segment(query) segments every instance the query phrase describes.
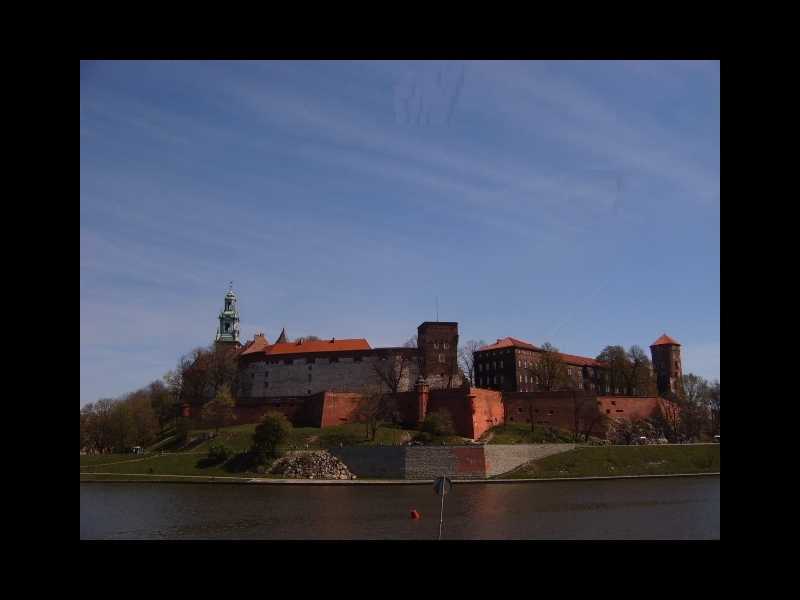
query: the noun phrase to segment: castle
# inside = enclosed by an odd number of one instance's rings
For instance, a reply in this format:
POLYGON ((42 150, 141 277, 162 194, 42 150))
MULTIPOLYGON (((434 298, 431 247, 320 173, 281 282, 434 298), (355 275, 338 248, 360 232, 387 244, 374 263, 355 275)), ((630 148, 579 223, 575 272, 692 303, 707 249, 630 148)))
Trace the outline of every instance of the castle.
MULTIPOLYGON (((417 329, 417 346, 372 348, 365 338, 288 340, 284 329, 273 344, 261 332, 243 344, 239 341, 239 314, 237 298, 231 287, 225 296, 215 339, 216 345, 229 348, 236 355, 239 377, 236 411, 241 422, 256 421, 267 409, 283 412, 294 424, 321 427, 357 421, 359 404, 367 394, 389 393, 394 397, 401 422, 416 426, 430 410, 447 409, 453 416, 458 435, 475 439, 492 426, 507 422, 532 422, 570 429, 580 427, 596 435, 601 435, 602 416, 647 417, 664 404, 664 397, 678 392, 682 375, 679 343, 665 334, 650 346, 659 396, 623 396, 618 389, 610 389, 603 373, 607 366, 597 359, 560 353, 571 383, 558 390, 537 391, 532 366, 543 349, 509 336, 474 352, 474 372, 465 378, 458 365, 458 322, 422 322, 417 329)), ((204 399, 186 402, 183 415, 196 415, 204 399)))

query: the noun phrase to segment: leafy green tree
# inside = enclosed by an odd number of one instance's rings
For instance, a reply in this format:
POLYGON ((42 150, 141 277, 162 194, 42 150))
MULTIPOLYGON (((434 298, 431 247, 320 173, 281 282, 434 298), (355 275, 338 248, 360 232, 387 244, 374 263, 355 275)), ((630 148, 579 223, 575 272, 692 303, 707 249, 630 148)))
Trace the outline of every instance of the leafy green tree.
POLYGON ((270 411, 265 414, 255 429, 251 451, 260 463, 264 463, 271 459, 277 458, 280 454, 280 448, 288 439, 291 433, 292 426, 284 414, 274 411, 270 411))
POLYGON ((201 414, 201 418, 204 424, 215 429, 215 434, 218 434, 219 428, 227 426, 236 420, 235 410, 235 401, 230 391, 229 387, 226 385, 219 389, 214 399, 204 405, 201 414))
POLYGON ((445 409, 439 409, 439 410, 428 413, 423 421, 421 428, 422 431, 436 437, 455 435, 455 428, 453 418, 450 412, 445 409))

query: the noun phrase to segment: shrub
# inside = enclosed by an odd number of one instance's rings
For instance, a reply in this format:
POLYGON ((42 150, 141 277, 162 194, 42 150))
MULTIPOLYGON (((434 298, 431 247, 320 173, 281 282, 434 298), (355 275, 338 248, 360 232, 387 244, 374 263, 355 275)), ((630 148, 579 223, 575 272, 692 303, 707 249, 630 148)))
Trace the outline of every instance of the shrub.
POLYGON ((178 444, 184 444, 188 443, 191 430, 191 421, 187 418, 180 418, 177 423, 175 431, 176 432, 177 440, 178 444))
POLYGON ((426 416, 421 427, 422 431, 427 433, 434 437, 454 435, 455 429, 452 416, 447 410, 442 409, 430 413, 426 416))
POLYGON ((413 441, 418 442, 425 443, 429 443, 433 441, 434 437, 433 435, 425 431, 421 431, 414 436, 413 441))
POLYGON ((227 460, 233 455, 233 451, 225 445, 220 443, 221 444, 210 444, 208 452, 208 458, 213 461, 219 463, 223 462, 227 460))
POLYGON ((286 441, 291 433, 292 425, 282 413, 274 412, 268 412, 262 418, 260 422, 255 429, 253 437, 253 443, 251 451, 259 462, 263 463, 271 459, 277 458, 280 454, 280 448, 286 441))
POLYGON ((333 431, 328 433, 323 433, 320 437, 321 445, 325 447, 337 447, 341 444, 343 446, 350 446, 355 445, 363 441, 363 436, 353 431, 333 431))

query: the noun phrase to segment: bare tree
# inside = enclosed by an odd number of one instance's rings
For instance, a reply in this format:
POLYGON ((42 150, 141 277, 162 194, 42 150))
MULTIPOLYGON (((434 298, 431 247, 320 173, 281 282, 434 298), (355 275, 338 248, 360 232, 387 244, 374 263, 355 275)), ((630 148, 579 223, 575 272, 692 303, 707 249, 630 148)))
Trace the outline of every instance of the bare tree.
POLYGON ((720 430, 720 382, 715 380, 711 386, 709 392, 709 406, 711 414, 711 424, 712 434, 719 434, 720 430))
POLYGON ((655 379, 650 359, 641 347, 634 345, 628 350, 627 357, 628 364, 623 375, 627 382, 627 393, 631 395, 655 395, 656 391, 655 379))
POLYGON ((569 387, 573 383, 568 375, 566 363, 562 359, 558 349, 548 342, 541 346, 541 352, 536 353, 536 356, 532 364, 532 372, 535 378, 537 389, 544 391, 552 391, 569 387))
POLYGON ((573 419, 573 439, 578 442, 580 436, 583 436, 584 441, 588 441, 589 437, 593 431, 607 421, 607 416, 598 409, 596 404, 595 397, 584 394, 582 391, 572 391, 572 397, 573 419))
POLYGON ((458 357, 461 369, 465 378, 469 380, 470 384, 474 384, 474 367, 474 354, 477 350, 486 345, 486 342, 482 340, 478 341, 474 340, 469 340, 462 345, 458 351, 458 357))
POLYGON ((410 353, 401 351, 383 356, 373 363, 373 370, 378 383, 386 387, 392 395, 397 394, 401 387, 404 380, 408 380, 413 362, 413 358, 410 353))
POLYGON ((685 395, 683 399, 686 404, 693 406, 703 406, 707 405, 710 388, 707 380, 702 377, 691 373, 683 375, 683 385, 685 395))
POLYGON ((355 412, 357 419, 365 424, 365 438, 374 441, 379 421, 383 418, 385 418, 390 410, 391 405, 389 401, 390 397, 386 392, 382 384, 377 384, 370 387, 367 392, 363 394, 357 405, 355 412))

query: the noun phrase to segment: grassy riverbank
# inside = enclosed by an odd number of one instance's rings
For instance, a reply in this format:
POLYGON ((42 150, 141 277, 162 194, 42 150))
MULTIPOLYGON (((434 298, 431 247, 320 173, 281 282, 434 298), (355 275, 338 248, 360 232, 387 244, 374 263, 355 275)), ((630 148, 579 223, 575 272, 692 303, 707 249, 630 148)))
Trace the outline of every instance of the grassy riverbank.
MULTIPOLYGON (((244 452, 250 448, 256 424, 249 424, 220 429, 215 439, 200 441, 200 435, 211 430, 195 430, 189 436, 198 440, 181 449, 173 439, 153 446, 168 453, 162 455, 159 450, 142 455, 124 454, 80 455, 80 470, 82 477, 94 473, 109 473, 114 475, 92 475, 92 479, 99 478, 110 479, 135 475, 160 477, 179 476, 227 477, 272 477, 267 474, 259 474, 252 470, 237 467, 235 459, 216 465, 207 463, 208 452, 210 444, 223 444, 236 453, 244 452)), ((284 448, 284 451, 315 450, 345 446, 392 446, 401 445, 412 439, 419 432, 392 427, 379 426, 374 440, 366 438, 364 425, 345 424, 339 426, 324 428, 293 428, 284 448)), ((451 437, 437 439, 435 443, 459 444, 464 442, 463 438, 451 437)))
POLYGON ((510 472, 496 477, 500 479, 583 477, 632 475, 660 475, 669 474, 712 473, 720 472, 720 446, 716 444, 708 445, 607 446, 583 446, 574 450, 530 462, 510 472))

